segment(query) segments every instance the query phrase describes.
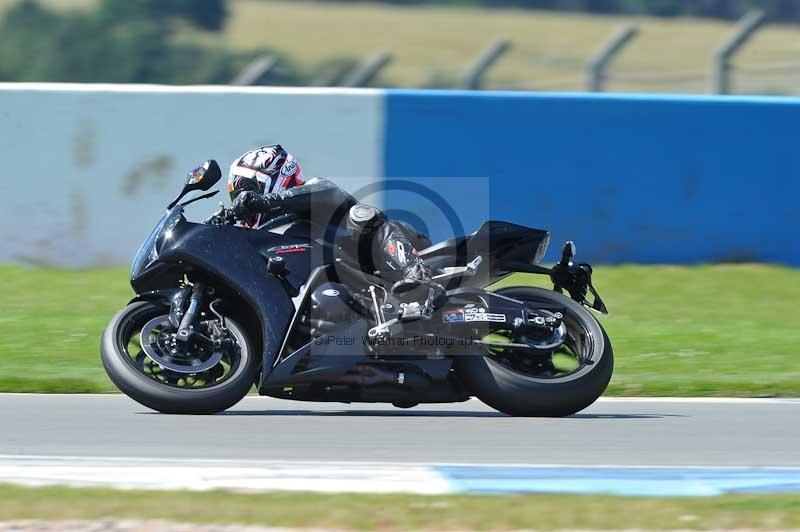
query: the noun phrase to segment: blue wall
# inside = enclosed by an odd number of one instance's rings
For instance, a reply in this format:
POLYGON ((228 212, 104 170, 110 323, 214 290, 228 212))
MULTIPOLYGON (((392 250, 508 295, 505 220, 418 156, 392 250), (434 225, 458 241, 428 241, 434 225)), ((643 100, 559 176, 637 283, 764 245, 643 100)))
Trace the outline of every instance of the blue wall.
MULTIPOLYGON (((548 95, 423 91, 387 91, 384 173, 387 178, 421 178, 454 206, 466 231, 473 231, 486 216, 553 231, 552 259, 560 242, 570 237, 577 242, 580 258, 598 262, 690 263, 707 261, 750 260, 800 264, 800 245, 797 240, 800 190, 800 100, 776 98, 659 97, 620 95, 548 95), (487 194, 476 192, 478 177, 488 177, 487 194)), ((448 236, 447 226, 436 224, 430 228, 436 238, 448 236)), ((398 201, 398 195, 389 191, 385 204, 391 209, 398 201)))

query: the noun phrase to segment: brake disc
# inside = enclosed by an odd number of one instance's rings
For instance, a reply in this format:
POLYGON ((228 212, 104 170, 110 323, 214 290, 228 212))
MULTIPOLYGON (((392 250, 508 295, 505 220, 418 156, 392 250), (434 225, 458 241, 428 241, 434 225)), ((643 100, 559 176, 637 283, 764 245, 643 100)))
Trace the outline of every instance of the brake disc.
POLYGON ((152 339, 154 331, 170 326, 169 317, 165 315, 153 319, 146 323, 142 329, 140 336, 140 341, 142 349, 147 356, 160 367, 176 373, 187 374, 195 374, 204 372, 209 370, 218 364, 221 360, 223 355, 223 351, 214 351, 207 360, 203 361, 196 358, 192 361, 198 361, 189 365, 175 363, 175 362, 166 358, 160 353, 160 349, 152 339))

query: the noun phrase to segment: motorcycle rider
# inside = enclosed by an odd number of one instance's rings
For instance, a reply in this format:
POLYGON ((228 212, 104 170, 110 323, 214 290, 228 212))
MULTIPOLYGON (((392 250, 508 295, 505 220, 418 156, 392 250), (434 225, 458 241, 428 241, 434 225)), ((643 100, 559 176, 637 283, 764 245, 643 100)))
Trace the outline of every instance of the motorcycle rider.
POLYGON ((290 214, 296 219, 315 223, 324 226, 347 211, 346 227, 364 271, 375 271, 383 278, 393 283, 392 292, 405 300, 417 300, 421 309, 426 301, 437 303, 445 293, 443 287, 432 280, 430 270, 420 257, 412 242, 412 236, 402 224, 388 219, 384 213, 373 207, 359 203, 354 197, 328 180, 316 178, 306 181, 298 160, 280 145, 276 144, 250 150, 235 160, 230 168, 227 190, 231 196, 233 213, 248 227, 257 228, 262 223, 279 215, 290 214))

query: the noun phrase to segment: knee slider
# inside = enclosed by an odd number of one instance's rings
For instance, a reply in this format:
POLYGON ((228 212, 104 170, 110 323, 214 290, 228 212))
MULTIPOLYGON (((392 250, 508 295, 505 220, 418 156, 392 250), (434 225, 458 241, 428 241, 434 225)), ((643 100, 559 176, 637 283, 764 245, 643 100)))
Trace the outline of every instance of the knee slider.
POLYGON ((350 208, 349 213, 349 218, 352 223, 357 226, 362 227, 374 221, 377 215, 377 210, 374 208, 367 205, 357 204, 350 208))

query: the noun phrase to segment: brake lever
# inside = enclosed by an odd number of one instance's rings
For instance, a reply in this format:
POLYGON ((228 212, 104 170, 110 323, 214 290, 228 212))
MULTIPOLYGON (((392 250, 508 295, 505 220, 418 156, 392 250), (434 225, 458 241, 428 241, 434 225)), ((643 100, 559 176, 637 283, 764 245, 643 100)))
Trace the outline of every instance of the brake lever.
POLYGON ((218 225, 224 225, 228 224, 232 225, 236 223, 236 217, 231 209, 225 209, 225 203, 219 202, 219 209, 213 214, 204 220, 206 221, 202 223, 218 225))

